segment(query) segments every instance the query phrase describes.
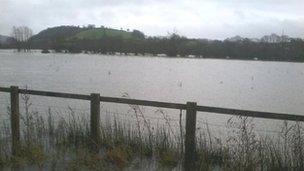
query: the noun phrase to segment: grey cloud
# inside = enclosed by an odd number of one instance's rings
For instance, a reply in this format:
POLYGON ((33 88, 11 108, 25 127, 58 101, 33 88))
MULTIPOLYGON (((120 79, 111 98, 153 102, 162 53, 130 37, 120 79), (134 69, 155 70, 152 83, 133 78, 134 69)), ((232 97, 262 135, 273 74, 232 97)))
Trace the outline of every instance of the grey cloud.
POLYGON ((304 1, 298 0, 259 0, 255 1, 249 0, 206 0, 202 1, 198 0, 171 0, 167 1, 157 0, 114 0, 110 1, 102 0, 76 0, 72 1, 68 0, 22 0, 16 1, 2 0, 0 8, 0 34, 10 34, 10 30, 13 25, 26 25, 32 28, 36 33, 48 27, 60 25, 79 25, 94 24, 97 26, 103 25, 118 28, 140 29, 149 35, 166 35, 167 32, 175 29, 181 34, 190 37, 198 37, 223 39, 230 36, 239 35, 250 37, 259 37, 265 34, 275 33, 280 34, 282 30, 294 37, 303 37, 304 15, 304 1))

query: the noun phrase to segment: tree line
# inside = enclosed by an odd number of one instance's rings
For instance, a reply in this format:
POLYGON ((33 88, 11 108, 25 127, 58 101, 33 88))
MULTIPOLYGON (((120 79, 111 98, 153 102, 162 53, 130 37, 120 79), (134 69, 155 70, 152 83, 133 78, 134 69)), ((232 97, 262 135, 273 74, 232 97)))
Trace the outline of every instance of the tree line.
POLYGON ((186 57, 209 58, 219 58, 242 59, 252 60, 253 59, 277 61, 304 61, 304 41, 301 39, 293 39, 288 42, 273 43, 265 42, 254 42, 248 39, 234 42, 228 41, 193 39, 189 39, 175 34, 165 37, 151 37, 143 38, 125 39, 121 37, 111 37, 105 36, 102 38, 94 40, 85 40, 87 39, 63 41, 56 42, 51 46, 44 48, 53 49, 57 51, 62 51, 66 50, 73 53, 84 51, 93 53, 112 54, 116 52, 127 54, 132 53, 136 55, 140 54, 141 55, 149 54, 156 56, 159 54, 164 54, 169 57, 186 57))
POLYGON ((32 37, 27 39, 26 46, 31 48, 40 49, 53 49, 59 52, 64 52, 77 53, 82 52, 108 54, 113 54, 117 52, 125 54, 145 55, 149 54, 156 57, 159 54, 163 54, 169 57, 186 57, 209 58, 219 58, 240 59, 253 60, 251 59, 278 61, 304 61, 304 43, 303 39, 295 38, 291 38, 286 41, 275 42, 259 41, 255 41, 245 38, 237 41, 223 40, 192 39, 173 33, 163 37, 146 36, 141 32, 137 30, 133 30, 131 38, 126 38, 122 36, 113 36, 105 35, 97 39, 79 39, 72 36, 77 33, 84 30, 92 29, 93 26, 84 28, 73 26, 62 26, 48 29, 47 29, 32 37))

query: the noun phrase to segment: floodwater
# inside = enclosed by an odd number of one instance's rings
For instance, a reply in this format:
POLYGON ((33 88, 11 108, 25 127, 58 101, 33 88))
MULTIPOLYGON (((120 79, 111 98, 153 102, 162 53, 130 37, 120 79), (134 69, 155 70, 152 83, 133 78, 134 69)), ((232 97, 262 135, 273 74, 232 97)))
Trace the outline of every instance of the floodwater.
MULTIPOLYGON (((295 114, 304 114, 304 63, 278 62, 249 61, 233 60, 207 59, 172 58, 154 57, 118 56, 83 54, 67 54, 57 53, 43 54, 39 52, 19 53, 12 50, 0 50, 0 87, 6 87, 14 85, 24 88, 39 90, 66 92, 84 94, 99 93, 103 96, 120 97, 127 94, 132 98, 147 100, 184 103, 188 101, 194 101, 199 105, 231 108, 295 114)), ((61 107, 70 106, 76 110, 89 111, 89 103, 51 98, 37 97, 32 98, 31 103, 39 109, 44 110, 46 106, 61 107)), ((212 124, 224 124, 227 118, 221 115, 198 113, 198 119, 206 120, 212 124)), ((0 108, 3 112, 9 104, 9 95, 0 92, 0 108)), ((118 112, 114 105, 109 105, 106 109, 118 112)), ((147 113, 152 119, 156 114, 147 113)), ((265 125, 270 120, 261 122, 265 125)))

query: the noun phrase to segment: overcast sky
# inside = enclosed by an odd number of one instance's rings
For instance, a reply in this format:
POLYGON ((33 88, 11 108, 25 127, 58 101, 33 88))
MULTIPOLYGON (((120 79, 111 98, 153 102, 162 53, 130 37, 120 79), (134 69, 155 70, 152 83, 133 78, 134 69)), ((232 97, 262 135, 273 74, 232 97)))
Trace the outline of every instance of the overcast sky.
POLYGON ((263 35, 273 33, 282 34, 282 32, 293 37, 299 37, 304 38, 304 0, 166 0, 80 0, 0 0, 0 34, 10 35, 12 25, 25 25, 31 27, 35 34, 48 27, 63 25, 81 25, 94 24, 97 26, 103 25, 107 27, 130 29, 137 29, 142 31, 147 35, 167 35, 167 33, 175 31, 179 34, 189 37, 217 39, 222 39, 238 35, 246 37, 260 37, 263 35))

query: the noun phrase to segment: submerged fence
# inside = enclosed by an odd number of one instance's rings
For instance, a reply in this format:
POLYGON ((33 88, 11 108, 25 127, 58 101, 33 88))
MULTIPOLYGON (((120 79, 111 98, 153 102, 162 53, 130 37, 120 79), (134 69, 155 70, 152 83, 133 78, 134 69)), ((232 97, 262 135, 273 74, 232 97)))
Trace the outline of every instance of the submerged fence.
POLYGON ((195 141, 196 133, 196 112, 204 112, 222 114, 235 115, 242 116, 255 117, 269 119, 274 119, 294 121, 304 121, 304 116, 300 115, 292 114, 284 114, 276 113, 234 109, 224 108, 205 106, 200 106, 195 102, 188 102, 185 104, 177 103, 173 103, 153 101, 133 99, 108 97, 102 96, 97 93, 92 93, 89 95, 65 93, 57 92, 43 91, 20 89, 16 86, 12 86, 10 87, 0 87, 0 92, 5 92, 10 93, 11 103, 11 120, 12 142, 12 154, 14 155, 18 154, 19 147, 20 143, 20 124, 19 101, 19 94, 26 94, 42 96, 65 98, 83 100, 89 100, 91 105, 90 106, 90 135, 92 142, 91 148, 97 151, 100 134, 99 130, 100 124, 100 102, 119 103, 124 104, 157 107, 175 109, 186 110, 186 126, 185 143, 184 166, 186 170, 192 169, 195 167, 196 145, 195 141))

